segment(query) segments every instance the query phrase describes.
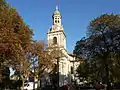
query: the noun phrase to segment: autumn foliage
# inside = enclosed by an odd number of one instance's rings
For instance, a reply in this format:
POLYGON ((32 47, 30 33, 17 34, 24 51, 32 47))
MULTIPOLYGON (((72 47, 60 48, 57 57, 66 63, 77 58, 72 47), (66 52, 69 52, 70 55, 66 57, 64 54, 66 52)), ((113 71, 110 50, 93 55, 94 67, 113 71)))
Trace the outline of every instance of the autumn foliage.
POLYGON ((21 17, 18 12, 17 13, 15 8, 9 6, 4 0, 0 0, 0 69, 5 66, 10 67, 10 66, 15 68, 16 66, 20 65, 21 62, 26 60, 25 55, 25 51, 27 47, 30 43, 32 39, 33 32, 32 31, 29 27, 29 26, 25 24, 25 23, 21 17))
POLYGON ((54 64, 53 63, 53 58, 50 54, 49 51, 47 51, 45 43, 43 42, 36 41, 32 39, 33 34, 33 30, 29 28, 29 26, 24 22, 22 18, 16 10, 16 9, 8 5, 5 0, 0 0, 0 81, 3 81, 3 77, 2 74, 4 67, 10 67, 15 69, 16 71, 15 75, 18 75, 19 79, 21 79, 24 83, 25 78, 22 77, 28 77, 30 73, 30 72, 34 70, 34 77, 38 76, 39 78, 41 77, 43 72, 47 69, 49 69, 53 68, 54 64))

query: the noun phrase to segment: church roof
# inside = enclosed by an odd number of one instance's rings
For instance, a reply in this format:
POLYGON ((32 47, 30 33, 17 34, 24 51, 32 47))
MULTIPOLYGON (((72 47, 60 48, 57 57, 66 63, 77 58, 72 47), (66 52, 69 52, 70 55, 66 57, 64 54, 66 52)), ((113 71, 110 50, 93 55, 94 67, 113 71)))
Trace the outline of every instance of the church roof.
POLYGON ((79 59, 75 61, 80 61, 78 60, 83 61, 83 58, 80 56, 76 56, 75 54, 69 53, 67 54, 73 57, 77 57, 75 58, 79 59))
POLYGON ((57 9, 54 13, 54 15, 60 15, 60 13, 57 9))

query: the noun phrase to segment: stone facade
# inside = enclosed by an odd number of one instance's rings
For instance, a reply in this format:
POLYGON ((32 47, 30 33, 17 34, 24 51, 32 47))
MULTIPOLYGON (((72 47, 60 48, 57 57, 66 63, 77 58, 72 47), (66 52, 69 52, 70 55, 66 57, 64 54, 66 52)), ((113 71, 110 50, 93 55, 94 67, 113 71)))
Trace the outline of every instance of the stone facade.
POLYGON ((66 46, 66 36, 64 32, 64 29, 62 25, 62 20, 61 16, 62 17, 60 12, 59 11, 57 6, 56 9, 53 14, 52 19, 53 17, 53 23, 52 27, 48 30, 47 36, 48 46, 49 51, 53 50, 55 47, 59 49, 64 55, 60 56, 59 59, 59 63, 58 61, 59 65, 59 86, 65 85, 67 84, 71 84, 72 79, 74 79, 74 76, 75 72, 74 72, 80 62, 75 63, 76 58, 75 57, 73 54, 69 54, 67 51, 66 46))

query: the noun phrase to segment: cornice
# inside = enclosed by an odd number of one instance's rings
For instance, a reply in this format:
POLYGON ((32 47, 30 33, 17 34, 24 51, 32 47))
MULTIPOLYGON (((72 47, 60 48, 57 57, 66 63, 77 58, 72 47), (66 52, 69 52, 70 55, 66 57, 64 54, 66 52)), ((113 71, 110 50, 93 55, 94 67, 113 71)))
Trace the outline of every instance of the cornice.
POLYGON ((62 30, 58 30, 60 31, 51 31, 46 34, 48 34, 60 32, 62 32, 66 38, 65 32, 62 30))

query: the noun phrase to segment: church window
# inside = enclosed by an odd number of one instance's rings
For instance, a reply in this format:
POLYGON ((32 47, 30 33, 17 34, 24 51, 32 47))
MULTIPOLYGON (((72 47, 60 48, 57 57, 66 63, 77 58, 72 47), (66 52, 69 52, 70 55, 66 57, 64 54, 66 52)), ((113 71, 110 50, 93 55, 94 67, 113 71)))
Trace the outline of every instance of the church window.
POLYGON ((53 40, 53 44, 57 44, 57 37, 54 37, 53 40))
POLYGON ((73 74, 74 70, 73 72, 73 67, 71 65, 71 74, 73 74))
POLYGON ((59 24, 59 21, 58 22, 59 24))

